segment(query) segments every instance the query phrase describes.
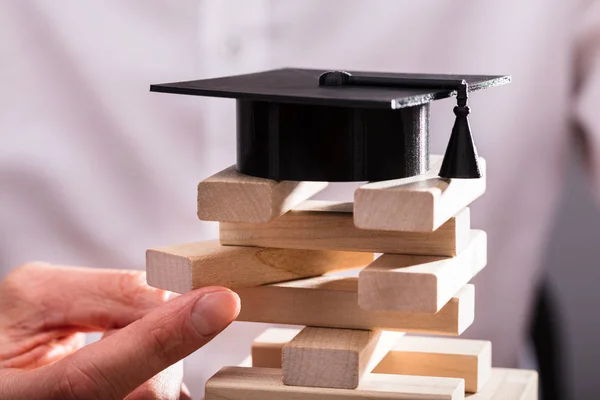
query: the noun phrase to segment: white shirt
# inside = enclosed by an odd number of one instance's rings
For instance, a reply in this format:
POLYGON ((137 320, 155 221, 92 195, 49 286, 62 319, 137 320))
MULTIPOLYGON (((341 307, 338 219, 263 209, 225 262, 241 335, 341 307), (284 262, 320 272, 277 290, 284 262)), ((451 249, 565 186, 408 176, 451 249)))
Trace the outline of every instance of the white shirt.
MULTIPOLYGON (((275 1, 271 0, 89 1, 64 0, 56 2, 11 0, 0 3, 0 227, 0 268, 3 274, 23 262, 38 259, 56 263, 99 267, 144 268, 144 252, 151 247, 216 237, 216 224, 196 220, 196 182, 235 162, 235 107, 231 100, 149 93, 149 84, 250 72, 285 66, 359 70, 513 75, 513 84, 471 94, 471 123, 479 153, 488 160, 487 193, 472 206, 472 225, 489 233, 489 265, 476 279, 476 321, 464 336, 492 339, 496 366, 515 366, 524 337, 534 289, 541 271, 541 256, 558 195, 574 124, 583 129, 588 145, 592 183, 598 184, 600 137, 600 2, 547 0, 461 1, 275 1)), ((252 337, 265 328, 259 324, 235 324, 212 343, 187 360, 186 381, 198 395, 205 380, 223 365, 235 365, 247 355, 252 337)), ((443 153, 453 123, 453 99, 433 103, 431 135, 433 153, 443 153)), ((349 196, 350 190, 345 186, 326 193, 331 198, 349 196)))

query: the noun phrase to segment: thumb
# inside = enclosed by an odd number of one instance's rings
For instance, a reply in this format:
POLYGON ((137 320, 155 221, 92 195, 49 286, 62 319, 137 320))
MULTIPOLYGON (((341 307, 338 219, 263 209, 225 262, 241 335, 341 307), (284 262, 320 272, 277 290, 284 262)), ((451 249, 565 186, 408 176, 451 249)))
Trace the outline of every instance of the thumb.
POLYGON ((163 370, 200 348, 231 323, 238 315, 240 308, 240 301, 238 295, 227 289, 219 287, 206 287, 177 297, 146 315, 141 319, 96 343, 90 345, 46 369, 58 384, 57 390, 68 398, 105 399, 110 398, 120 399, 125 397, 136 388, 163 370))

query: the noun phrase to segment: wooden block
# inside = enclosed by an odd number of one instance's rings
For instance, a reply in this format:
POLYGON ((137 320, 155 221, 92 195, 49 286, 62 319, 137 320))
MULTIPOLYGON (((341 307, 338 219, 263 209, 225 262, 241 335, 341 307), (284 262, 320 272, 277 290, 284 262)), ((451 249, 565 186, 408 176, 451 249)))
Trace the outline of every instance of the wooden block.
POLYGON ((492 370, 491 379, 480 392, 465 396, 469 400, 538 400, 538 375, 536 371, 511 369, 494 368, 492 370))
POLYGON ((390 311, 365 310, 358 307, 357 278, 350 278, 331 276, 318 277, 255 287, 236 289, 241 298, 242 308, 237 320, 242 321, 353 329, 376 329, 446 335, 459 335, 474 321, 474 285, 467 285, 449 301, 437 314, 413 313, 390 311))
MULTIPOLYGON (((486 341, 451 338, 405 336, 395 342, 392 348, 372 370, 373 373, 426 376, 448 377, 464 379, 466 392, 477 392, 488 382, 492 371, 491 362, 491 342, 486 341)), ((268 330, 255 341, 252 346, 253 361, 252 366, 258 367, 281 368, 281 357, 285 344, 298 333, 299 329, 279 329, 273 328, 268 330)))
POLYGON ((393 348, 374 369, 375 373, 461 378, 465 380, 465 391, 470 392, 477 392, 487 383, 490 377, 492 368, 491 359, 491 342, 487 341, 452 338, 419 337, 414 336, 406 336, 396 342, 393 348))
POLYGON ((291 211, 268 223, 236 223, 224 222, 220 224, 220 240, 223 245, 232 245, 303 249, 322 249, 429 255, 454 256, 464 249, 469 242, 470 218, 469 210, 465 209, 434 232, 397 232, 366 230, 355 228, 352 213, 323 211, 322 202, 313 203, 309 201, 303 204, 301 210, 291 211))
POLYGON ((437 176, 444 156, 431 156, 431 168, 429 172, 423 175, 409 178, 367 183, 355 191, 354 216, 354 222, 358 228, 398 231, 433 231, 437 229, 484 193, 486 188, 485 168, 486 164, 483 158, 479 158, 484 177, 477 179, 442 179, 437 176))
POLYGON ((369 264, 373 259, 373 253, 315 250, 283 249, 222 246, 217 240, 186 244, 147 250, 146 257, 147 280, 149 285, 176 292, 183 293, 200 287, 217 285, 232 288, 251 286, 321 275, 327 272, 356 268, 369 264))
POLYGON ((349 389, 355 389, 364 373, 370 372, 381 360, 399 339, 403 333, 377 330, 361 330, 306 327, 299 334, 283 347, 282 367, 284 385, 349 389))
POLYGON ((205 400, 328 400, 355 400, 364 399, 375 400, 379 399, 394 400, 459 400, 464 399, 464 381, 456 378, 440 378, 378 374, 370 374, 363 379, 358 388, 353 390, 332 388, 321 388, 294 386, 285 386, 282 381, 282 371, 278 369, 263 368, 225 367, 206 382, 205 400))
POLYGON ((434 313, 438 311, 466 284, 480 271, 487 265, 487 236, 485 232, 478 230, 472 230, 470 243, 464 250, 455 257, 451 258, 432 256, 423 256, 384 254, 360 272, 359 277, 358 294, 359 304, 362 308, 377 310, 392 310, 412 312, 434 313))
POLYGON ((252 358, 252 366, 256 367, 273 368, 282 368, 282 358, 283 346, 292 340, 300 331, 300 329, 272 328, 269 328, 255 339, 252 344, 252 348, 251 352, 252 358))
POLYGON ((254 222, 267 222, 283 214, 327 187, 328 182, 310 182, 278 181, 250 176, 237 172, 234 165, 199 183, 198 188, 198 216, 200 220, 211 221, 254 222))

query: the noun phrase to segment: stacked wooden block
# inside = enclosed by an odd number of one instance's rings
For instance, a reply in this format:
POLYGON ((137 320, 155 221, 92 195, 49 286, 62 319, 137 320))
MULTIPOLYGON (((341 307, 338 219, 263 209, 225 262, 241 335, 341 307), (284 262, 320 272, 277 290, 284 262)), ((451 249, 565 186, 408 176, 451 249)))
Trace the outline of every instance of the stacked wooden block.
POLYGON ((468 205, 485 191, 485 178, 474 180, 444 180, 437 177, 441 158, 433 156, 431 173, 419 177, 366 184, 356 190, 354 203, 336 203, 308 200, 328 184, 313 182, 281 182, 242 175, 232 167, 200 183, 198 189, 198 216, 203 220, 220 221, 220 240, 153 249, 147 251, 147 275, 149 284, 178 293, 210 285, 226 286, 236 291, 243 302, 238 321, 301 325, 304 329, 269 329, 253 343, 251 361, 245 366, 225 367, 206 383, 206 400, 345 399, 537 399, 537 376, 535 372, 491 368, 491 342, 448 338, 412 336, 405 333, 459 336, 474 320, 474 286, 468 283, 486 264, 487 239, 485 232, 471 229, 468 205), (364 267, 357 278, 323 275, 331 272, 364 267), (383 253, 376 260, 373 253, 383 253))

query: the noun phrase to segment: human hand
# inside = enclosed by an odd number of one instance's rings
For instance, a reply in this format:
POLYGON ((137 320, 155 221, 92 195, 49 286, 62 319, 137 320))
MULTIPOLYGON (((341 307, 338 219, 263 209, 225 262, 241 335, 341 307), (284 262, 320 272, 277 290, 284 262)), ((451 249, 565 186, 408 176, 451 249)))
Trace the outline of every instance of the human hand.
POLYGON ((31 263, 15 269, 0 284, 0 399, 32 399, 182 399, 190 398, 182 384, 183 369, 179 361, 205 344, 226 327, 237 317, 240 305, 238 296, 227 289, 219 287, 208 287, 193 291, 169 300, 169 293, 146 285, 144 272, 60 267, 39 263, 31 263), (102 340, 84 347, 84 332, 107 331, 102 340))

